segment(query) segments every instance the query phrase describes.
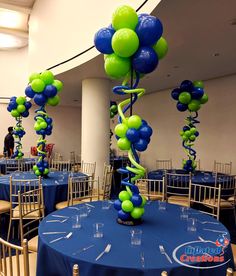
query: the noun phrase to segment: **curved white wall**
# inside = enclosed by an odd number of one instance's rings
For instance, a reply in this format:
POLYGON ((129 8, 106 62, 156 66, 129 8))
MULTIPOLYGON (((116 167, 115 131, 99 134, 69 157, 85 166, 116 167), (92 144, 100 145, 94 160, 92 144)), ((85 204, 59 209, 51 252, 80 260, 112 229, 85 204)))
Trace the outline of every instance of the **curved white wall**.
MULTIPOLYGON (((104 0, 88 0, 84 1, 80 0, 37 0, 35 4, 30 18, 29 27, 30 32, 29 51, 30 71, 41 71, 67 59, 68 59, 93 45, 93 38, 96 31, 102 27, 108 26, 111 22, 112 14, 117 7, 121 5, 128 4, 137 9, 145 0, 122 0, 118 1, 104 0)), ((99 54, 97 50, 93 49, 80 57, 58 68, 54 69, 54 73, 61 73, 77 66, 89 60, 99 54)), ((149 0, 139 12, 146 12, 150 13, 158 4, 162 0, 149 0)))

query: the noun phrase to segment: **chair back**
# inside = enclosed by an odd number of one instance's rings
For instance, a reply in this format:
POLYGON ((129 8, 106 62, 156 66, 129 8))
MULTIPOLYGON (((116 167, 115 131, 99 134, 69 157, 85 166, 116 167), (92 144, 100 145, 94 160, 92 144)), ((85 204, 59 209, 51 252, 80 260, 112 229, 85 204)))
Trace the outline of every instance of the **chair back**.
POLYGON ((22 159, 21 163, 20 164, 20 171, 30 171, 34 168, 33 167, 36 163, 36 159, 33 161, 34 160, 28 161, 26 159, 22 159))
POLYGON ((232 268, 228 268, 226 272, 226 276, 233 276, 234 274, 234 273, 232 268))
POLYGON ((88 175, 89 176, 91 176, 94 180, 96 168, 96 162, 92 163, 82 161, 81 164, 80 172, 81 172, 88 175))
POLYGON ((214 173, 219 173, 228 174, 230 175, 232 171, 232 162, 226 163, 225 163, 214 161, 214 165, 213 170, 214 173))
POLYGON ((55 152, 53 159, 55 161, 62 161, 63 159, 63 158, 62 154, 61 154, 57 152, 55 152))
POLYGON ((93 187, 98 185, 98 181, 93 179, 92 178, 92 177, 87 178, 75 177, 70 177, 69 180, 69 191, 68 206, 70 205, 74 205, 76 202, 77 201, 88 199, 91 201, 92 201, 92 197, 93 187))
POLYGON ((156 162, 156 168, 157 170, 161 169, 162 170, 167 170, 172 169, 172 159, 164 160, 157 159, 156 162))
POLYGON ((0 275, 3 276, 11 276, 15 275, 20 276, 30 276, 29 267, 29 261, 28 244, 27 240, 23 240, 22 247, 10 243, 0 238, 0 275), (22 256, 20 255, 23 255, 23 266, 21 261, 20 260, 22 256))
POLYGON ((207 209, 203 211, 201 209, 201 212, 208 214, 209 214, 215 217, 219 220, 220 209, 221 191, 221 185, 218 186, 220 187, 212 186, 206 186, 201 184, 191 183, 190 184, 190 195, 191 193, 190 201, 190 205, 197 203, 198 205, 205 206, 207 209))
POLYGON ((230 198, 230 200, 233 204, 235 207, 236 203, 236 176, 234 175, 221 175, 217 174, 215 180, 216 178, 215 186, 218 187, 221 185, 221 199, 225 199, 226 200, 230 198))
POLYGON ((190 187, 191 179, 191 174, 181 174, 171 173, 167 173, 165 174, 166 188, 166 194, 167 198, 171 196, 189 196, 190 187))
POLYGON ((73 267, 73 276, 79 276, 79 268, 77 264, 76 263, 73 267))
POLYGON ((15 171, 19 171, 20 169, 20 167, 21 161, 16 159, 6 159, 5 162, 5 170, 6 174, 9 174, 15 171))
POLYGON ((164 201, 165 197, 165 179, 163 176, 163 178, 159 180, 155 179, 138 179, 135 184, 136 184, 139 189, 140 194, 144 196, 149 200, 159 200, 164 201))
POLYGON ((42 184, 40 184, 40 186, 36 189, 31 190, 23 193, 18 192, 19 212, 20 222, 20 226, 21 242, 25 238, 30 234, 37 231, 38 227, 38 224, 44 216, 45 215, 44 210, 44 206, 43 191, 42 184), (23 222, 26 221, 26 223, 23 222))
MULTIPOLYGON (((104 168, 104 172, 103 177, 102 186, 101 188, 103 192, 102 195, 102 200, 109 200, 110 198, 112 182, 113 173, 113 169, 111 165, 106 165, 105 163, 104 168)), ((100 191, 99 192, 100 194, 100 191)))
POLYGON ((60 171, 71 171, 72 165, 70 162, 71 161, 66 161, 54 160, 54 158, 51 162, 51 166, 49 167, 53 170, 60 171))

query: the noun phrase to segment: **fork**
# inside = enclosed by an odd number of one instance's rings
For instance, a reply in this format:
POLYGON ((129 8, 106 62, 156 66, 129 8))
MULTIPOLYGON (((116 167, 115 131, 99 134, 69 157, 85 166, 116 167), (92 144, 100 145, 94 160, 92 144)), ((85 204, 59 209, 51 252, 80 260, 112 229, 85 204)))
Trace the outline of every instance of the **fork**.
POLYGON ((214 224, 218 225, 220 223, 216 222, 204 221, 199 221, 199 223, 204 224, 214 224))
POLYGON ((53 243, 62 239, 68 239, 72 236, 72 232, 69 232, 66 236, 60 237, 49 242, 49 243, 53 243))
POLYGON ((145 261, 144 252, 141 252, 140 255, 142 268, 146 267, 145 266, 145 261))
POLYGON ((67 218, 63 220, 49 220, 45 222, 58 222, 63 223, 68 220, 67 218))
POLYGON ((106 248, 103 250, 105 251, 103 251, 99 254, 95 260, 96 261, 100 259, 103 255, 105 253, 109 253, 109 252, 111 248, 111 244, 107 244, 106 248))
POLYGON ((171 263, 173 263, 171 259, 165 251, 164 247, 162 246, 164 245, 159 245, 160 253, 166 256, 167 260, 171 263))

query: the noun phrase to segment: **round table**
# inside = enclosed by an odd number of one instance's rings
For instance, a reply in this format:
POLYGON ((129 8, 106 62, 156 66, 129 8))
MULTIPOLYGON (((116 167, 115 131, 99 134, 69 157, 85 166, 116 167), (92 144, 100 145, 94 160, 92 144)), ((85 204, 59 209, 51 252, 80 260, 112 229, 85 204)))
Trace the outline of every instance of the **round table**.
MULTIPOLYGON (((72 228, 71 216, 78 214, 78 210, 69 207, 55 212, 49 215, 40 223, 37 265, 37 276, 60 276, 71 275, 73 265, 78 263, 81 276, 88 276, 92 275, 101 276, 107 275, 126 276, 139 276, 144 275, 149 276, 160 275, 164 269, 173 276, 193 275, 210 276, 208 275, 226 276, 226 267, 233 266, 233 259, 231 247, 229 246, 224 249, 223 262, 219 263, 219 267, 208 269, 197 269, 183 265, 184 261, 180 259, 187 246, 205 248, 209 245, 216 249, 216 242, 219 237, 223 235, 226 240, 230 238, 227 230, 222 224, 211 217, 201 213, 193 209, 189 209, 189 217, 198 219, 197 228, 197 232, 191 232, 187 231, 187 220, 180 220, 180 206, 168 204, 166 210, 162 211, 158 209, 158 201, 146 205, 142 224, 138 226, 133 227, 121 225, 116 222, 117 212, 113 207, 108 210, 102 209, 102 202, 94 202, 90 203, 96 208, 91 208, 91 212, 87 218, 82 219, 82 227, 78 229, 72 228), (130 230, 135 228, 143 230, 141 246, 132 246, 130 242, 130 230), (94 238, 92 225, 96 222, 100 222, 104 223, 104 234, 103 238, 94 238), (102 252, 109 243, 111 244, 111 251, 95 262, 96 257, 102 252), (165 255, 160 253, 159 245, 163 245, 166 252, 170 257, 173 263, 169 262, 165 255), (64 238, 53 243, 49 242, 60 237, 65 237, 69 232, 73 233, 71 237, 67 239, 64 238), (145 265, 142 267, 140 254, 143 252, 145 257, 145 265), (80 249, 91 246, 86 252, 80 249), (61 224, 58 220, 63 220, 69 218, 61 224), (51 223, 50 220, 57 220, 51 223)), ((203 263, 195 262, 187 262, 186 265, 203 266, 203 263)))
MULTIPOLYGON (((68 180, 69 174, 72 174, 71 172, 63 171, 53 171, 49 173, 47 178, 42 178, 43 193, 44 197, 45 210, 45 214, 52 213, 55 209, 55 205, 59 202, 67 200, 68 186, 68 180)), ((10 175, 16 179, 35 179, 38 177, 32 172, 21 172, 17 171, 9 175, 0 176, 0 199, 9 201, 10 197, 10 190, 9 179, 10 175)), ((87 175, 80 173, 73 173, 73 177, 74 176, 83 177, 87 177, 87 175)))

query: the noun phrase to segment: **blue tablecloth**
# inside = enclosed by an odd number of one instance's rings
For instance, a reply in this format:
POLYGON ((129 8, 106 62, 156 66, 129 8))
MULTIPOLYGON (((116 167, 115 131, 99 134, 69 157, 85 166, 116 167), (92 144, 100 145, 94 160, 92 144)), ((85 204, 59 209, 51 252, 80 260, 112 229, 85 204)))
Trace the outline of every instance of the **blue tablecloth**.
MULTIPOLYGON (((61 172, 55 171, 57 172, 50 172, 47 178, 42 178, 43 193, 44 197, 45 209, 46 214, 50 213, 55 210, 56 203, 67 200, 68 184, 68 177, 70 172, 61 172)), ((10 200, 10 190, 9 179, 10 175, 6 175, 4 176, 0 176, 0 199, 5 200, 10 200)), ((33 179, 37 178, 33 172, 18 172, 11 174, 15 179, 33 179)), ((86 175, 82 173, 73 173, 74 176, 86 177, 86 175)))
MULTIPOLYGON (((231 246, 224 248, 223 262, 229 262, 216 268, 206 269, 201 269, 191 268, 184 266, 180 263, 180 257, 185 251, 186 246, 185 243, 190 243, 191 247, 206 248, 210 246, 216 248, 215 241, 223 234, 225 238, 230 239, 227 229, 213 218, 209 216, 189 208, 189 216, 194 217, 198 219, 197 232, 191 232, 187 231, 187 220, 180 220, 180 206, 168 204, 166 211, 158 211, 158 202, 153 202, 146 206, 142 225, 133 227, 120 225, 116 221, 117 211, 112 208, 108 210, 103 210, 101 201, 92 203, 97 208, 91 208, 91 212, 88 217, 82 220, 82 227, 79 229, 72 229, 71 215, 79 214, 77 210, 66 208, 55 212, 46 217, 41 223, 39 229, 39 239, 37 265, 37 276, 60 276, 71 275, 72 267, 76 262, 79 266, 81 276, 112 276, 155 276, 160 275, 163 270, 167 270, 170 276, 208 276, 210 275, 225 276, 227 267, 233 266, 231 246), (130 230, 136 228, 143 230, 141 246, 131 246, 130 241, 130 230), (100 222, 104 223, 104 238, 94 238, 92 225, 96 222, 100 222), (104 255, 97 261, 94 260, 104 249, 108 243, 112 244, 110 253, 104 255), (47 221, 58 219, 52 215, 68 216, 68 220, 63 223, 55 222, 47 223, 47 221), (166 257, 159 252, 159 245, 163 245, 166 251, 174 263, 170 264, 166 257), (63 239, 54 243, 49 242, 59 237, 63 236, 72 231, 73 233, 69 239, 63 239), (145 268, 141 267, 140 252, 144 252, 145 260, 145 268), (85 251, 75 254, 78 250, 91 245, 95 246, 85 251), (45 234, 45 232, 53 232, 60 231, 65 232, 65 234, 45 234), (200 237, 206 241, 200 241, 199 237, 200 237)), ((194 263, 185 263, 188 265, 200 266, 205 264, 196 262, 194 263)))

